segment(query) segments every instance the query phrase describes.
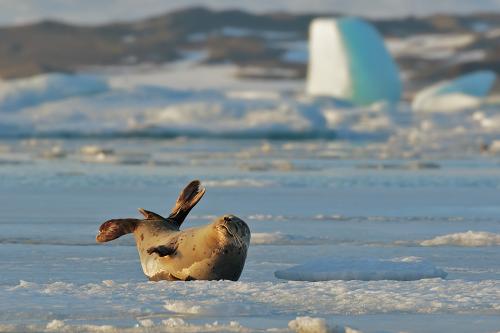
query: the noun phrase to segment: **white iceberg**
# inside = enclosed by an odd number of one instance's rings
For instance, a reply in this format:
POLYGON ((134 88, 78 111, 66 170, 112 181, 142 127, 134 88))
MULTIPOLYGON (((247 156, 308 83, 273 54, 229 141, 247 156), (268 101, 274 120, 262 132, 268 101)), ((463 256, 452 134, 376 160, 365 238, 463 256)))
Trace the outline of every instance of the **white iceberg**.
POLYGON ((364 281, 387 280, 410 281, 428 278, 445 278, 447 273, 431 264, 431 263, 420 258, 409 257, 386 260, 373 258, 351 259, 322 258, 312 259, 305 263, 283 270, 276 271, 275 276, 280 279, 299 281, 316 281, 339 280, 360 280, 364 281))
POLYGON ((469 247, 492 246, 500 246, 500 234, 493 233, 489 232, 479 231, 467 231, 467 232, 448 234, 436 237, 432 239, 422 241, 420 244, 422 246, 460 246, 469 247))
POLYGON ((28 78, 0 81, 0 111, 13 111, 27 107, 38 105, 46 102, 60 100, 69 97, 94 94, 106 91, 110 88, 106 80, 97 76, 85 74, 74 74, 53 73, 39 75, 28 78))
POLYGON ((493 71, 487 70, 482 70, 469 73, 452 80, 442 81, 424 89, 415 95, 412 104, 413 111, 426 112, 454 112, 467 109, 474 109, 480 107, 484 99, 488 94, 492 88, 496 79, 496 75, 493 71))
POLYGON ((310 53, 307 83, 307 93, 314 96, 329 96, 349 101, 355 104, 364 105, 383 100, 397 103, 401 96, 402 86, 397 66, 385 46, 382 37, 371 24, 358 18, 326 19, 322 18, 314 20, 311 24, 309 46, 310 53))

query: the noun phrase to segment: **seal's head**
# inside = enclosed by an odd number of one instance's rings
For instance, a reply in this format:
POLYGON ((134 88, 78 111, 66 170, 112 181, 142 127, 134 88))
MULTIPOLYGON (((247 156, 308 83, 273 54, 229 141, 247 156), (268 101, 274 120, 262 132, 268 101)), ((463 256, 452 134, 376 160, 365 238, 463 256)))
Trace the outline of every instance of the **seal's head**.
POLYGON ((234 245, 238 247, 242 247, 246 250, 250 243, 250 229, 244 221, 237 217, 233 215, 224 215, 215 220, 212 227, 216 230, 217 237, 220 243, 230 245, 234 245))

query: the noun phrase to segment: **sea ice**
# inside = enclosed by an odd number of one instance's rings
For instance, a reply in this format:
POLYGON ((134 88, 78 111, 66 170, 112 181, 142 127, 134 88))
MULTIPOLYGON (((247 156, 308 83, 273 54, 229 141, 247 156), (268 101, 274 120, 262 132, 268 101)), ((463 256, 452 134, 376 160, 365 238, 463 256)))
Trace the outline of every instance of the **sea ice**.
POLYGON ((388 280, 409 281, 437 277, 442 278, 446 277, 447 273, 428 262, 417 258, 397 258, 389 260, 385 260, 372 258, 351 259, 319 258, 317 259, 312 259, 305 263, 283 270, 279 270, 275 272, 275 276, 280 279, 300 281, 316 281, 339 280, 361 280, 365 281, 380 280, 388 280))
POLYGON ((59 100, 74 96, 90 95, 107 91, 109 88, 107 81, 97 76, 85 74, 79 74, 75 75, 59 73, 37 75, 29 78, 4 81, 0 81, 0 111, 13 111, 32 106, 49 101, 59 100))
POLYGON ((432 239, 422 241, 419 245, 426 246, 460 246, 469 247, 492 246, 500 246, 500 234, 493 233, 489 232, 475 231, 470 231, 460 233, 456 233, 439 236, 432 239))
POLYGON ((496 79, 496 75, 493 71, 487 70, 482 70, 469 73, 452 80, 442 81, 424 89, 415 95, 412 104, 413 111, 430 112, 454 112, 467 109, 473 109, 481 106, 483 99, 490 91, 496 79))
POLYGON ((367 22, 357 18, 325 19, 315 19, 310 25, 310 53, 307 84, 307 92, 314 96, 330 96, 349 101, 357 104, 364 105, 383 100, 394 102, 400 101, 402 86, 399 76, 398 68, 386 48, 382 38, 373 26, 367 22))

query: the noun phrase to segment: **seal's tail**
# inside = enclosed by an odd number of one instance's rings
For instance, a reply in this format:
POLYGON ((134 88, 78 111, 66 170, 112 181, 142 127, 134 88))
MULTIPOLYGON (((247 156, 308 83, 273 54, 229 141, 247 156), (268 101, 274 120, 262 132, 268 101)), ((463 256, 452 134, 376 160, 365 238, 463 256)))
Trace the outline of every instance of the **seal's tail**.
POLYGON ((172 211, 168 218, 171 221, 178 227, 181 225, 190 211, 199 201, 205 193, 205 188, 201 184, 199 180, 194 180, 186 186, 180 194, 172 211))
POLYGON ((116 239, 123 235, 134 232, 138 224, 141 220, 129 218, 124 219, 115 219, 109 220, 105 222, 101 225, 99 229, 99 233, 96 237, 96 241, 99 243, 106 242, 116 239))

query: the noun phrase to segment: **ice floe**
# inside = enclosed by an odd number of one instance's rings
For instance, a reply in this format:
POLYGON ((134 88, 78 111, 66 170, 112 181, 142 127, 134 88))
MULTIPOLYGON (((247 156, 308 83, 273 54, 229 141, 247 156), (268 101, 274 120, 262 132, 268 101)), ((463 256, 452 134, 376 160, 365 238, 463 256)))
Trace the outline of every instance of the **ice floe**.
POLYGON ((395 102, 400 100, 402 87, 397 66, 388 52, 380 35, 370 23, 358 18, 346 18, 332 19, 323 18, 312 21, 310 28, 310 53, 307 84, 307 93, 316 96, 331 96, 358 104, 368 104, 382 100, 395 102))
POLYGON ((470 247, 493 246, 500 246, 500 234, 493 233, 489 232, 479 231, 472 231, 468 230, 470 231, 460 233, 456 233, 439 236, 432 239, 421 241, 420 244, 422 246, 459 246, 470 247))
POLYGON ((385 260, 372 258, 352 259, 320 258, 312 259, 302 264, 283 270, 279 270, 274 273, 276 277, 282 279, 300 281, 316 281, 339 280, 361 280, 365 281, 380 280, 388 280, 409 281, 430 278, 442 278, 446 277, 447 273, 428 262, 419 258, 397 258, 389 260, 385 260))
POLYGON ((413 100, 412 105, 413 110, 427 112, 454 112, 466 109, 472 109, 480 107, 484 98, 490 91, 496 79, 496 75, 493 71, 485 70, 468 73, 452 80, 439 82, 424 89, 416 94, 413 100))
POLYGON ((64 99, 68 97, 90 95, 107 91, 109 87, 105 79, 96 76, 85 74, 71 74, 53 73, 51 74, 44 74, 28 78, 5 81, 0 81, 0 111, 13 111, 46 102, 64 99))
POLYGON ((327 136, 334 132, 327 128, 325 119, 317 105, 310 102, 301 102, 293 99, 277 100, 262 98, 251 100, 229 97, 223 93, 215 91, 185 91, 149 86, 141 86, 130 88, 115 88, 101 94, 89 96, 83 93, 70 99, 58 99, 50 102, 25 100, 20 96, 16 105, 32 104, 31 108, 20 108, 3 116, 1 125, 7 128, 1 135, 32 135, 72 137, 77 136, 177 136, 182 135, 198 137, 239 137, 243 138, 303 136, 308 137, 327 136))

